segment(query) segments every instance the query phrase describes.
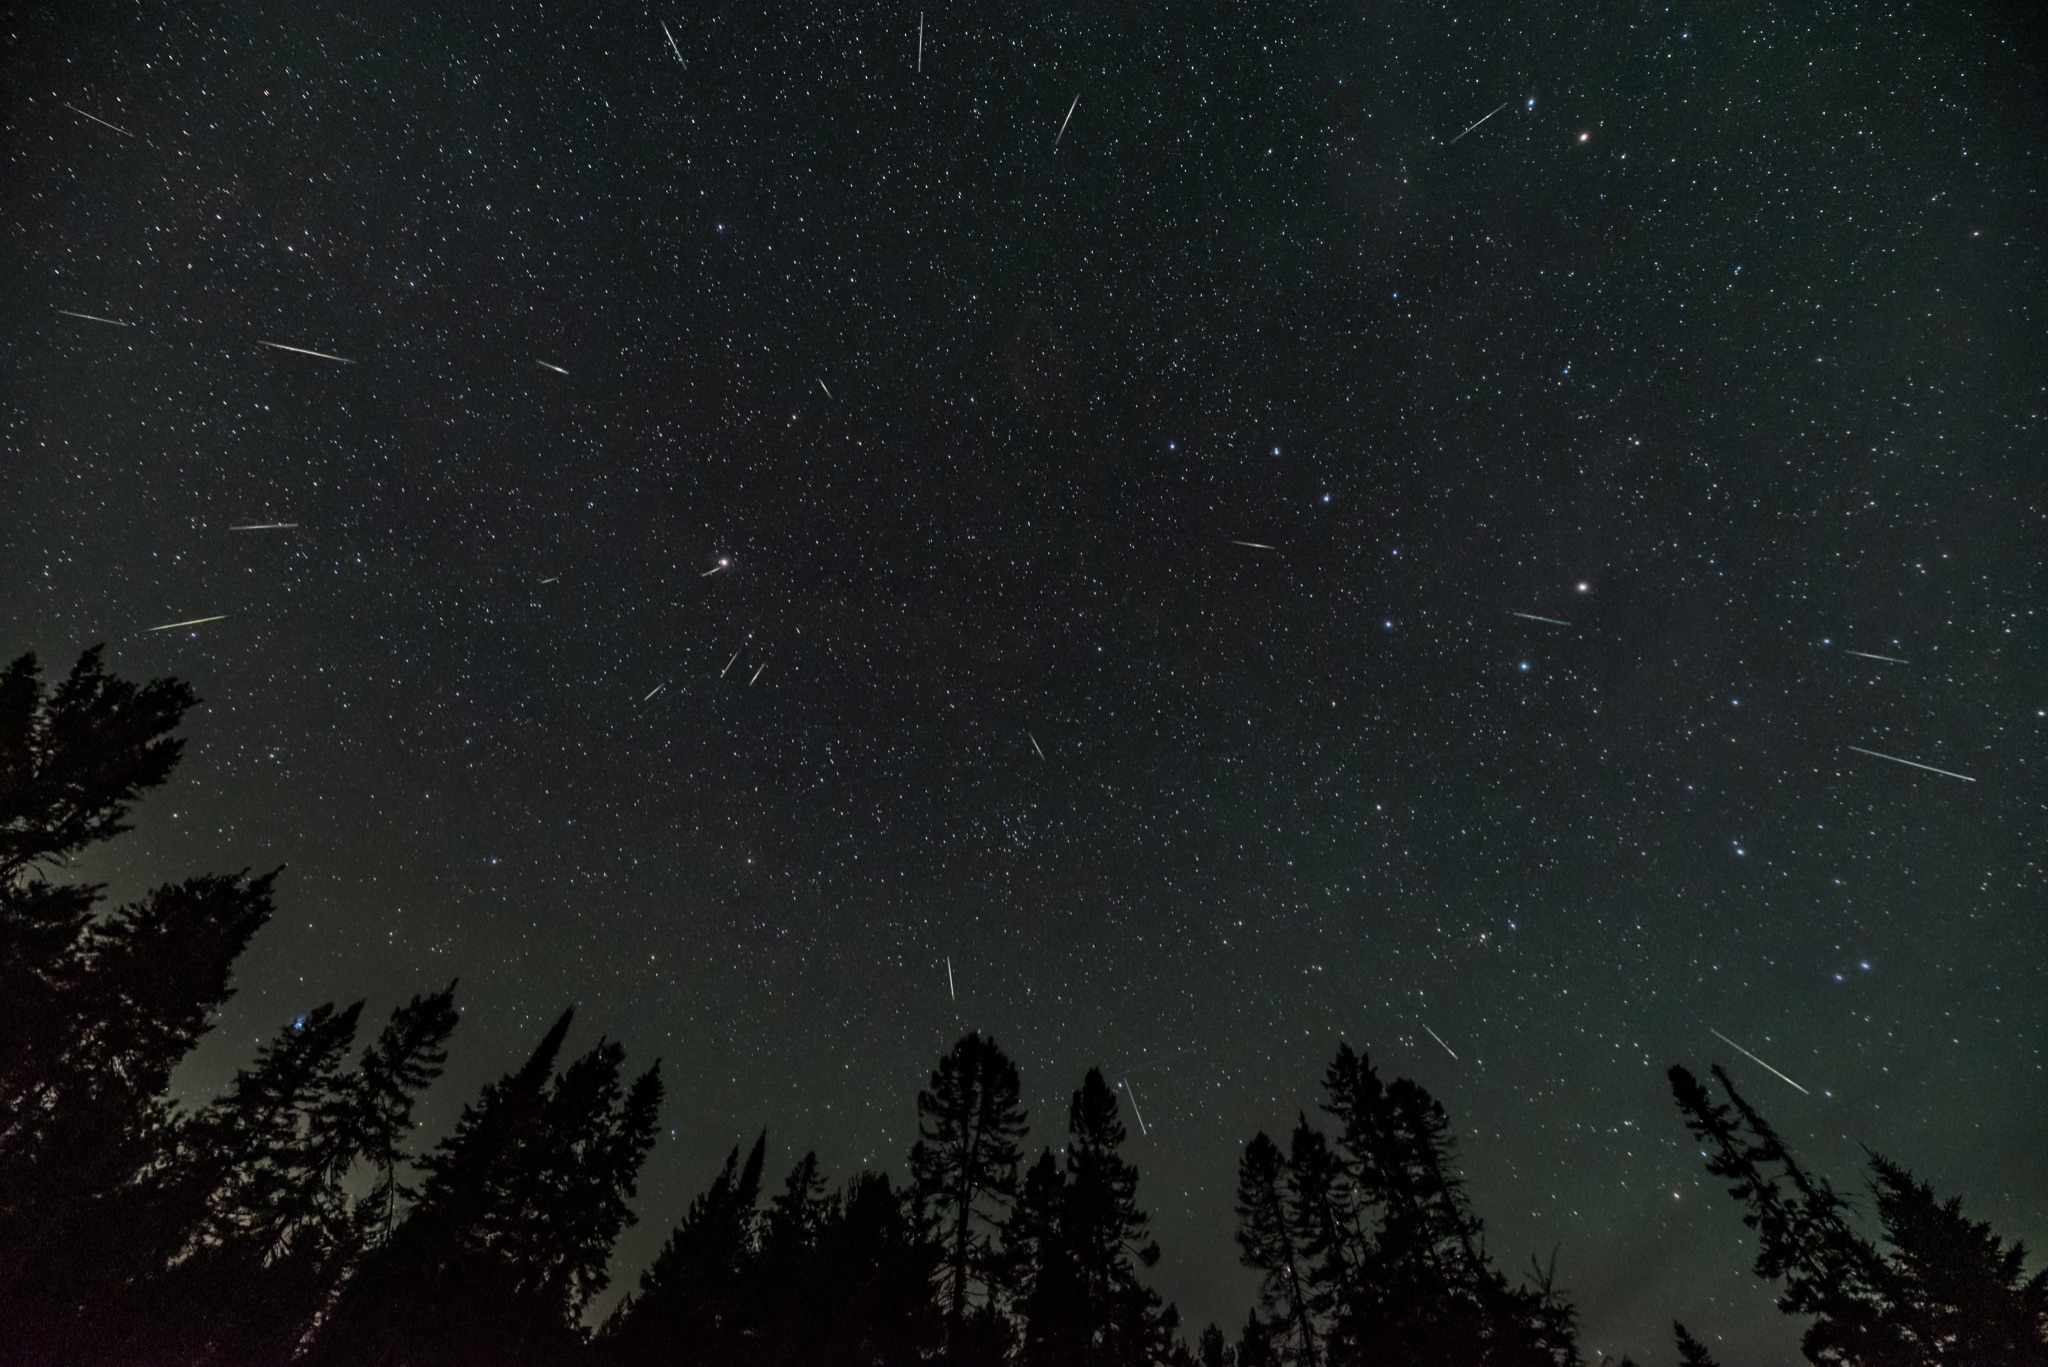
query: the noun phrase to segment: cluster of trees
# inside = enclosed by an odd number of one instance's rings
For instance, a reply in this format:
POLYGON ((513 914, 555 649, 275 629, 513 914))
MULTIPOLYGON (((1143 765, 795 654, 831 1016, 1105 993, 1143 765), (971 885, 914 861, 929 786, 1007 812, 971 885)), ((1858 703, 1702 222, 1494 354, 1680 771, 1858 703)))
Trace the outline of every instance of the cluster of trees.
MULTIPOLYGON (((1064 1145, 1028 1160, 1018 1070, 992 1040, 969 1033, 940 1062, 924 1092, 906 1181, 863 1171, 833 1190, 809 1153, 763 1202, 765 1137, 730 1155, 633 1288, 602 1323, 589 1323, 656 1129, 663 1091, 657 1068, 629 1076, 616 1042, 565 1057, 568 1013, 424 1155, 409 1150, 416 1101, 441 1073, 457 1016, 452 985, 401 1004, 359 1049, 362 1006, 323 1006, 286 1025, 216 1099, 195 1108, 172 1103, 168 1082, 228 999, 231 966, 273 910, 270 876, 192 877, 110 911, 100 888, 47 876, 123 828, 132 802, 172 772, 191 691, 171 679, 138 686, 107 675, 95 650, 49 691, 29 656, 0 671, 0 1362, 66 1364, 572 1364, 612 1367, 937 1363, 1065 1367, 1338 1367, 1377 1363, 1572 1367, 1581 1361, 1572 1308, 1540 1268, 1516 1284, 1495 1268, 1459 1179, 1444 1109, 1412 1081, 1383 1082, 1365 1058, 1342 1047, 1324 1078, 1328 1133, 1301 1116, 1284 1150, 1262 1133, 1245 1145, 1238 1174, 1239 1251, 1260 1278, 1259 1303, 1233 1338, 1211 1325, 1190 1346, 1143 1273, 1157 1263, 1114 1090, 1092 1069, 1072 1097, 1064 1145)), ((1786 1312, 1810 1317, 1805 1352, 1814 1363, 2048 1365, 2048 1273, 2025 1276, 2025 1256, 1884 1158, 1871 1159, 1878 1240, 1859 1232, 1846 1200, 1795 1161, 1761 1115, 1716 1071, 1725 1102, 1674 1068, 1676 1102, 1757 1232, 1757 1274, 1779 1283, 1786 1312)), ((1710 1364, 1706 1349, 1677 1328, 1681 1363, 1710 1364)))

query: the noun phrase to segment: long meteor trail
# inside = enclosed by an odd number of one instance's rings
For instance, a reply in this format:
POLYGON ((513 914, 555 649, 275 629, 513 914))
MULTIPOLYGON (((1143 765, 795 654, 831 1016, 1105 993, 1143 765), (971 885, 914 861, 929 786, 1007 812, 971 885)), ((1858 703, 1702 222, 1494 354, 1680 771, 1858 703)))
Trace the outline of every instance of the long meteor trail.
POLYGON ((566 376, 570 373, 564 368, 547 361, 535 358, 537 364, 553 372, 566 376))
POLYGON ((946 961, 949 992, 949 999, 957 1001, 952 963, 948 955, 946 961))
POLYGON ((66 309, 57 309, 56 312, 68 316, 98 323, 122 327, 133 327, 132 323, 66 309))
POLYGON ((1073 113, 1078 104, 1078 93, 1072 103, 1056 134, 1054 146, 1056 148, 1073 113))
POLYGON ((231 525, 227 530, 239 532, 248 532, 290 529, 295 529, 300 525, 295 522, 276 522, 260 524, 245 524, 231 525))
POLYGON ((1122 1086, 1126 1093, 1130 1097, 1134 1116, 1139 1123, 1142 1135, 1149 1135, 1149 1130, 1142 1118, 1142 1114, 1137 1101, 1134 1090, 1126 1077, 1121 1080, 1122 1086))
POLYGON ((1910 662, 1904 659, 1865 652, 1845 649, 1843 653, 1873 660, 1891 663, 1905 664, 1910 662))
POLYGON ((354 364, 352 360, 328 353, 310 349, 267 341, 260 341, 259 344, 276 349, 297 353, 347 364, 354 364))
POLYGON ((1810 1091, 1757 1056, 1714 1029, 1710 1027, 1710 1033, 1720 1040, 1804 1094, 1810 1096, 1810 1091))
POLYGON ((1454 1060, 1461 1061, 1458 1056, 1442 1038, 1430 1027, 1426 1023, 1421 1026, 1454 1060))
POLYGON ((1518 611, 1512 611, 1511 615, 1529 620, 1569 627, 1572 623, 1556 618, 1518 611))
POLYGON ((220 614, 196 619, 191 619, 165 624, 147 629, 150 632, 158 632, 209 623, 225 619, 229 614, 220 614))
POLYGON ((665 20, 660 22, 670 50, 680 65, 688 66, 681 53, 665 20))
POLYGON ((1852 751, 1967 782, 1976 782, 1974 778, 1914 761, 1851 745, 1846 747, 1852 751))
POLYGON ((64 107, 94 122, 102 125, 126 137, 134 137, 132 133, 106 120, 81 109, 65 101, 64 107))
POLYGON ((1468 126, 1455 137, 1446 146, 1453 145, 1458 141, 1497 114, 1511 103, 1512 99, 1506 100, 1479 120, 1468 126))

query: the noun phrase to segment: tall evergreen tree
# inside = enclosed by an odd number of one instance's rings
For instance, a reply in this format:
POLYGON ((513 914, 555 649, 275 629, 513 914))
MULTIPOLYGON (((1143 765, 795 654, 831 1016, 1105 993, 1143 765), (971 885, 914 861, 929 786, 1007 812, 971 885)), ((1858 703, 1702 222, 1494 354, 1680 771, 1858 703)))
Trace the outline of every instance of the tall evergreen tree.
POLYGON ((1240 1357, 1342 1367, 1376 1361, 1454 1361, 1558 1367, 1577 1361, 1574 1313, 1541 1274, 1531 1285, 1511 1286, 1484 1251, 1483 1228, 1456 1175, 1447 1116, 1426 1090, 1403 1078, 1385 1085, 1364 1058, 1343 1045, 1325 1076, 1328 1111, 1340 1126, 1335 1144, 1301 1116, 1286 1155, 1262 1134, 1247 1147, 1240 1170, 1240 1246, 1246 1263, 1262 1275, 1262 1304, 1273 1316, 1248 1327, 1240 1357))
POLYGON ((955 1361, 984 1358, 999 1345, 988 1342, 987 1321, 995 1310, 997 1252, 994 1239, 1015 1196, 1027 1112, 1019 1103, 1019 1072, 994 1041, 972 1031, 957 1042, 931 1075, 931 1089, 919 1092, 920 1137, 909 1155, 913 1190, 923 1224, 940 1253, 940 1294, 946 1318, 950 1356, 955 1361), (971 1350, 965 1341, 976 1313, 984 1323, 979 1344, 971 1350))
POLYGON ((745 1301, 744 1288, 756 1254, 759 1222, 758 1206, 766 1141, 765 1131, 756 1141, 742 1166, 737 1145, 707 1189, 699 1194, 641 1278, 638 1289, 615 1309, 600 1340, 601 1358, 620 1367, 639 1367, 643 1364, 708 1364, 735 1361, 748 1326, 736 1313, 745 1301))
POLYGON ((1120 1156, 1126 1136, 1114 1094, 1098 1069, 1090 1069, 1072 1100, 1064 1171, 1052 1168, 1049 1154, 1028 1175, 1015 1238, 1033 1253, 1024 1310, 1023 1360, 1028 1364, 1070 1364, 1074 1367, 1130 1367, 1171 1360, 1178 1314, 1139 1279, 1139 1270, 1158 1264, 1158 1243, 1148 1238, 1149 1218, 1136 1205, 1137 1169, 1120 1156))
POLYGON ((657 1066, 621 1087, 622 1049, 604 1041, 551 1077, 573 1014, 565 1011, 520 1069, 489 1086, 427 1160, 417 1203, 350 1282, 312 1347, 316 1363, 540 1363, 575 1350, 584 1341, 577 1316, 606 1283, 605 1266, 613 1241, 633 1217, 627 1205, 652 1138, 661 1092, 657 1066))
POLYGON ((0 1306, 0 1360, 26 1360, 106 1331, 103 1306, 149 1271, 148 1258, 164 1241, 164 1231, 142 1218, 146 1183, 164 1154, 167 1132, 163 1096, 173 1071, 196 1044, 227 997, 230 966, 271 912, 271 878, 203 877, 156 889, 134 904, 102 917, 100 887, 49 880, 84 849, 124 832, 133 800, 166 780, 182 748, 169 734, 196 699, 185 685, 169 679, 138 686, 106 674, 98 647, 85 653, 62 684, 46 694, 34 656, 21 656, 0 673, 0 1043, 0 1306))
POLYGON ((1943 1202, 1906 1170, 1880 1155, 1870 1157, 1874 1203, 1885 1247, 1881 1248, 1852 1227, 1850 1205, 1826 1180, 1799 1164, 1777 1133, 1716 1066, 1712 1073, 1728 1100, 1715 1103, 1700 1080, 1680 1066, 1669 1071, 1674 1095, 1688 1128, 1708 1147, 1708 1172, 1731 1181, 1730 1193, 1747 1207, 1743 1222, 1757 1232, 1756 1275, 1781 1284, 1777 1304, 1788 1313, 1814 1316, 1801 1341, 1808 1360, 1851 1367, 1901 1367, 1910 1364, 1984 1364, 1988 1367, 2040 1367, 2048 1362, 2048 1268, 2027 1277, 2023 1245, 2008 1245, 1985 1224, 1966 1219, 1956 1198, 1943 1202))

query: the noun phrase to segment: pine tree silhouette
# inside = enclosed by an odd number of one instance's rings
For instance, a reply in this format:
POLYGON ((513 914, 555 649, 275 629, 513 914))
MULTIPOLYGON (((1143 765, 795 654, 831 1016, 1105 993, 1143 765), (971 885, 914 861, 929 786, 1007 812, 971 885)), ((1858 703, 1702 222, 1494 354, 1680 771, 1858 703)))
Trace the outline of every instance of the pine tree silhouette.
POLYGON ((1456 1173, 1448 1122, 1441 1106, 1423 1089, 1404 1078, 1385 1085, 1364 1058, 1342 1045, 1325 1076, 1326 1109, 1339 1123, 1335 1144, 1301 1116, 1286 1155, 1263 1134, 1249 1144, 1240 1167, 1240 1247, 1245 1263, 1261 1273, 1261 1303, 1273 1316, 1252 1322, 1240 1342, 1240 1359, 1349 1367, 1357 1363, 1450 1361, 1556 1367, 1577 1362, 1574 1312, 1540 1271, 1531 1285, 1511 1286, 1484 1251, 1483 1228, 1456 1173))
POLYGON ((62 684, 46 695, 34 656, 21 656, 0 673, 0 1284, 0 1360, 30 1360, 56 1352, 84 1354, 115 1329, 103 1310, 150 1271, 149 1256, 172 1238, 147 1217, 145 1183, 165 1150, 164 1094, 172 1072, 208 1029, 211 1015, 229 998, 229 967, 271 912, 271 878, 203 877, 158 889, 102 918, 100 887, 48 881, 80 851, 124 832, 131 802, 166 779, 182 748, 169 734, 196 699, 184 684, 162 679, 139 687, 105 674, 97 647, 85 653, 62 684))
POLYGON ((425 1173, 416 1204, 348 1285, 308 1354, 313 1363, 542 1363, 573 1352, 584 1342, 576 1317, 606 1283, 605 1264, 614 1240, 633 1217, 627 1205, 652 1137, 661 1094, 657 1065, 623 1089, 619 1081, 623 1050, 604 1041, 550 1078, 574 1013, 565 1011, 520 1069, 484 1089, 479 1101, 464 1110, 454 1132, 421 1163, 425 1173))
POLYGON ((971 1031, 957 1042, 931 1075, 931 1088, 918 1094, 920 1137, 910 1152, 912 1187, 923 1226, 941 1254, 940 1295, 945 1312, 949 1361, 960 1363, 993 1361, 1003 1348, 995 1324, 999 1255, 994 1241, 1015 1196, 1027 1112, 1019 1103, 1019 1072, 994 1041, 971 1031))
POLYGON ((1080 1367, 1130 1367, 1168 1360, 1175 1349, 1176 1312, 1139 1280, 1138 1269, 1154 1267, 1160 1258, 1158 1244, 1147 1237, 1149 1218, 1136 1205, 1137 1169, 1120 1156, 1127 1134, 1119 1119, 1116 1098, 1098 1069, 1090 1069, 1070 1105, 1068 1143, 1063 1171, 1045 1154, 1027 1176, 1011 1238, 1030 1255, 1021 1358, 1030 1367, 1058 1364, 1080 1367))
POLYGON ((616 1309, 607 1324, 600 1343, 602 1360, 623 1367, 672 1363, 682 1365, 735 1361, 748 1327, 736 1313, 742 1305, 744 1285, 756 1252, 759 1198, 766 1143, 764 1131, 741 1166, 737 1145, 709 1187, 695 1198, 630 1297, 616 1309))
POLYGON ((1879 1154, 1869 1157, 1874 1205, 1886 1249, 1881 1249, 1851 1226, 1849 1202, 1795 1160, 1780 1137, 1717 1065, 1712 1071, 1728 1102, 1715 1103, 1700 1080, 1680 1066, 1669 1070, 1673 1094, 1689 1128, 1709 1149, 1708 1172, 1731 1181, 1730 1193, 1747 1207, 1743 1220, 1757 1235, 1756 1275, 1782 1284, 1776 1303, 1787 1313, 1815 1316, 1801 1343, 1808 1360, 1851 1367, 1902 1367, 1906 1364, 1982 1364, 1986 1367, 2040 1367, 2048 1362, 2048 1269, 2026 1277, 2024 1246, 2005 1244, 1986 1224, 1963 1217, 1958 1199, 1942 1201, 1907 1171, 1879 1154))

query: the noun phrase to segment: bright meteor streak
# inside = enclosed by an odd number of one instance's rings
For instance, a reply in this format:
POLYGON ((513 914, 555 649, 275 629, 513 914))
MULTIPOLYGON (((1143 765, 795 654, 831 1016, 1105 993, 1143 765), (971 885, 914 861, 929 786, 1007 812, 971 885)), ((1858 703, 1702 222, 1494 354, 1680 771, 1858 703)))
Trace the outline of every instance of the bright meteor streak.
POLYGON ((157 632, 209 623, 225 619, 229 614, 221 614, 165 624, 147 629, 150 632, 157 632))
POLYGON ((1851 745, 1846 747, 1855 752, 1879 758, 1967 782, 1976 782, 1974 778, 1906 759, 1851 745))
POLYGON ((1811 1096, 1808 1090, 1757 1056, 1714 1029, 1710 1027, 1710 1033, 1720 1040, 1804 1094, 1811 1096))
POLYGON ((295 346, 260 340, 259 344, 276 349, 297 353, 347 364, 354 364, 352 360, 328 353, 295 346))

